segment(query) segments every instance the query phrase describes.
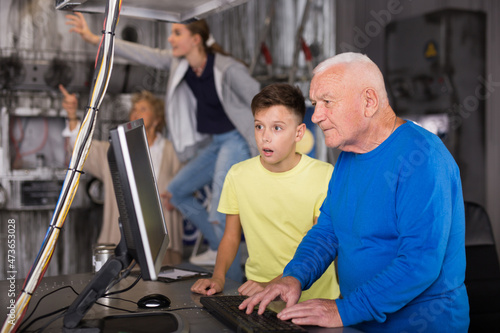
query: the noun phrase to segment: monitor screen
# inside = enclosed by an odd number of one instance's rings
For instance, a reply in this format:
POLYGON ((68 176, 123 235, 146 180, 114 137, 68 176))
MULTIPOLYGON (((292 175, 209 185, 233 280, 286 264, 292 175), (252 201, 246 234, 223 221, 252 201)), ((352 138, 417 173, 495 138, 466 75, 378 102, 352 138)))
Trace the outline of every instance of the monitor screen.
POLYGON ((64 319, 64 327, 68 329, 77 327, 86 313, 92 306, 106 291, 110 287, 121 271, 130 266, 133 259, 138 263, 144 280, 157 280, 169 241, 169 237, 164 219, 163 211, 149 149, 143 120, 139 119, 119 126, 110 131, 110 147, 108 151, 108 161, 113 183, 120 216, 119 220, 122 238, 115 251, 115 256, 111 257, 98 272, 67 310, 64 319))
POLYGON ((120 221, 128 252, 141 268, 143 280, 156 280, 169 243, 169 239, 154 171, 151 158, 145 130, 142 119, 141 119, 118 126, 110 131, 110 147, 108 151, 108 159, 120 215, 120 221))

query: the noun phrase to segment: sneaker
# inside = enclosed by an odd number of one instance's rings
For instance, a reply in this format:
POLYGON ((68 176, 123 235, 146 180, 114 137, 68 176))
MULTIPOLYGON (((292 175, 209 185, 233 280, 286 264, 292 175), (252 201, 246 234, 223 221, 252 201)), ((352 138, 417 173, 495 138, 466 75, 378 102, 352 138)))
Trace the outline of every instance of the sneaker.
POLYGON ((210 266, 214 266, 216 261, 217 251, 211 250, 210 247, 207 251, 198 255, 190 257, 189 262, 195 265, 203 266, 207 265, 210 266))

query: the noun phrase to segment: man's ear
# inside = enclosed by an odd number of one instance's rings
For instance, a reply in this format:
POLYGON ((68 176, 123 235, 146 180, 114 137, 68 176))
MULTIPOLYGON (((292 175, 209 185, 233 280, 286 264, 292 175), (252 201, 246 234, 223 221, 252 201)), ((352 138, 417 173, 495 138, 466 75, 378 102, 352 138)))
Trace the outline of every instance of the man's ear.
POLYGON ((295 141, 297 142, 301 141, 306 131, 306 127, 305 123, 301 123, 301 124, 297 126, 296 132, 296 136, 295 141))
POLYGON ((363 93, 363 100, 364 114, 365 116, 370 118, 375 114, 378 109, 379 105, 379 100, 377 92, 372 88, 366 88, 363 93))

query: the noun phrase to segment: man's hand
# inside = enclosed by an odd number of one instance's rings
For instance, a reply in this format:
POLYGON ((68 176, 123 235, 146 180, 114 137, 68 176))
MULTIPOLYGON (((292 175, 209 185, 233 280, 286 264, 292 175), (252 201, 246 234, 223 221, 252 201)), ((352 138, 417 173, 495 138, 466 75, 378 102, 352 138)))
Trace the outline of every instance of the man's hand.
POLYGON ((258 282, 252 280, 248 280, 238 288, 238 291, 240 295, 248 296, 252 296, 264 290, 264 288, 270 283, 258 282))
POLYGON ((62 84, 60 84, 59 89, 63 95, 62 105, 63 109, 67 112, 67 116, 69 123, 69 129, 72 130, 76 127, 78 123, 78 119, 76 114, 77 112, 78 102, 77 98, 75 94, 70 94, 65 88, 62 84))
POLYGON ((62 107, 66 110, 67 114, 67 117, 71 119, 76 117, 78 102, 77 98, 75 94, 70 94, 65 88, 62 84, 59 84, 59 89, 63 95, 62 107))
POLYGON ((92 33, 88 26, 83 14, 79 12, 75 12, 74 14, 69 14, 65 16, 67 20, 65 25, 70 25, 73 27, 68 31, 78 33, 82 38, 85 41, 91 44, 98 45, 100 41, 100 37, 92 33))
POLYGON ((269 284, 263 291, 248 298, 239 305, 239 309, 243 311, 246 307, 246 313, 251 314, 255 306, 260 303, 258 310, 258 314, 263 314, 268 304, 279 296, 285 302, 287 307, 291 306, 297 303, 301 294, 301 287, 300 283, 295 277, 287 276, 269 284))
POLYGON ((335 300, 319 299, 311 299, 285 308, 277 315, 280 320, 289 320, 298 325, 313 325, 325 327, 342 327, 343 325, 342 320, 338 312, 338 309, 335 300))
POLYGON ((222 292, 225 281, 220 279, 215 278, 212 278, 208 279, 200 279, 195 282, 191 288, 191 291, 200 294, 209 296, 218 293, 222 292))

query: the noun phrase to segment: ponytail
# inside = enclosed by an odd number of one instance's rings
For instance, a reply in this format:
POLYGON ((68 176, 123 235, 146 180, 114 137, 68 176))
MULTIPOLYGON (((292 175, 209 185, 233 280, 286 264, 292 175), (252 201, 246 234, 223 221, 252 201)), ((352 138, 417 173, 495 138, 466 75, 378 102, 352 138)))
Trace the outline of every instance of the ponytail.
MULTIPOLYGON (((201 37, 205 52, 207 53, 218 53, 223 55, 232 57, 232 55, 224 50, 223 47, 216 42, 210 32, 208 24, 205 19, 200 19, 202 20, 197 20, 186 24, 187 29, 194 35, 197 34, 201 37)), ((235 58, 235 60, 239 61, 247 67, 249 66, 243 61, 235 58)))

